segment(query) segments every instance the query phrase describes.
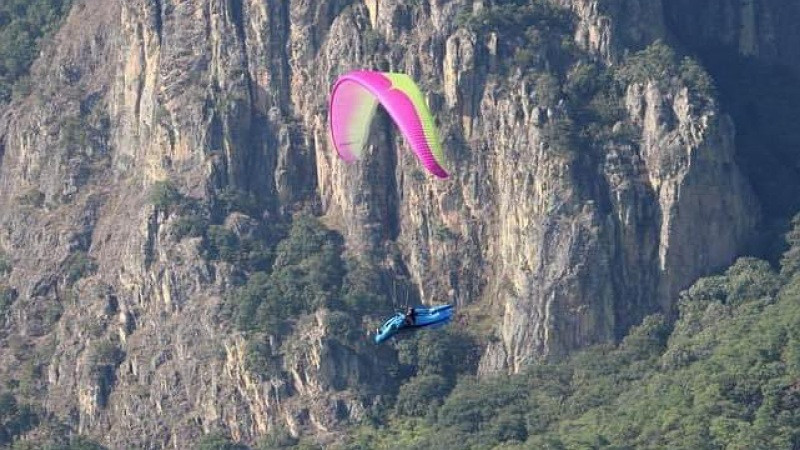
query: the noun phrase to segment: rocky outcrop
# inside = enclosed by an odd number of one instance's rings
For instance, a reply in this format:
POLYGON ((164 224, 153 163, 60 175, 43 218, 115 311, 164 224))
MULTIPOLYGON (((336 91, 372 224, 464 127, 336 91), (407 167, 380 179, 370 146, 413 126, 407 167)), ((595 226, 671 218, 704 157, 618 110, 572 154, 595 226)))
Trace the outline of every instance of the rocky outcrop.
POLYGON ((573 10, 577 20, 575 35, 575 42, 584 48, 610 62, 619 61, 625 50, 637 50, 655 40, 664 38, 668 32, 664 18, 664 2, 643 0, 615 0, 609 1, 587 0, 554 0, 554 3, 573 10))

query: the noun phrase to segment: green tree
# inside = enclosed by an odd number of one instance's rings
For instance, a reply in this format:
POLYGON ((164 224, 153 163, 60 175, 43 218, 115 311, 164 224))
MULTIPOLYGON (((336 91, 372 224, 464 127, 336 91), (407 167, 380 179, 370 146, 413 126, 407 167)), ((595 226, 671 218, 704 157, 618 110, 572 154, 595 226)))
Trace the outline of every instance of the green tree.
POLYGON ((160 210, 169 211, 183 205, 186 200, 185 196, 180 191, 176 185, 171 180, 161 180, 156 182, 150 187, 149 196, 150 203, 160 210))
POLYGON ((781 274, 787 277, 791 277, 800 274, 800 213, 793 218, 791 225, 791 230, 786 234, 785 239, 789 248, 784 254, 781 260, 781 274))
POLYGON ((219 211, 224 218, 234 212, 238 212, 246 214, 253 217, 259 217, 263 208, 260 204, 256 196, 249 192, 244 191, 231 187, 227 187, 217 194, 215 198, 219 211))
POLYGON ((0 319, 9 311, 11 306, 17 298, 17 294, 16 290, 6 285, 0 284, 0 319))
POLYGON ((32 407, 26 404, 20 404, 15 397, 15 396, 8 392, 0 394, 0 446, 10 444, 16 437, 21 435, 34 428, 39 423, 39 418, 32 407))
POLYGON ((180 240, 186 237, 201 237, 205 235, 209 227, 208 221, 202 214, 196 213, 189 213, 188 215, 182 216, 176 220, 173 226, 173 232, 176 240, 180 240))
POLYGON ((71 5, 71 0, 4 0, 0 5, 0 103, 9 101, 15 84, 23 79, 27 73, 38 52, 42 39, 52 32, 69 10, 71 5))
POLYGON ((94 273, 97 269, 97 265, 94 260, 85 251, 78 251, 69 255, 65 260, 63 264, 64 275, 67 283, 72 284, 81 279, 94 273))
POLYGON ((416 416, 422 416, 432 411, 432 409, 441 404, 442 400, 449 391, 450 383, 443 376, 435 375, 419 375, 412 378, 400 387, 395 406, 396 413, 401 415, 416 416))
POLYGON ((4 252, 0 251, 0 277, 8 274, 12 272, 13 267, 10 258, 4 252))
POLYGON ((257 450, 276 450, 292 448, 298 444, 298 440, 291 435, 286 428, 276 425, 272 431, 265 437, 259 441, 255 448, 257 450))
POLYGON ((66 444, 59 444, 47 447, 46 450, 105 450, 107 448, 93 441, 88 438, 82 436, 78 436, 72 439, 66 444))
POLYGON ((673 49, 662 41, 657 41, 644 49, 629 56, 621 67, 617 71, 616 75, 624 84, 637 83, 644 83, 648 81, 665 82, 678 75, 678 59, 677 55, 673 49))
POLYGON ((234 262, 238 259, 240 248, 240 242, 239 238, 235 233, 220 225, 210 225, 207 230, 207 243, 206 248, 210 259, 218 259, 230 262, 234 262))
POLYGON ((215 432, 207 434, 200 438, 195 447, 199 450, 248 450, 248 447, 242 444, 237 443, 231 440, 227 435, 220 432, 215 432))

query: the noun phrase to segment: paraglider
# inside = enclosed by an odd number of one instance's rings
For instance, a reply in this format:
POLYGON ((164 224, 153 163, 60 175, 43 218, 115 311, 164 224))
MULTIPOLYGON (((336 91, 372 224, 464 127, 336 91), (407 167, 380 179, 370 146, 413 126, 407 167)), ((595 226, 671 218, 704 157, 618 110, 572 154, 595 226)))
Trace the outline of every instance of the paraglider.
MULTIPOLYGON (((428 172, 441 179, 448 179, 444 155, 435 121, 419 88, 407 74, 370 71, 352 71, 341 76, 332 87, 329 103, 329 123, 331 140, 340 158, 349 163, 361 159, 369 136, 369 130, 379 104, 385 109, 418 159, 428 172)), ((398 312, 377 329, 374 338, 375 343, 381 343, 403 331, 446 324, 453 316, 453 305, 448 304, 428 308, 423 306, 411 307, 405 313, 398 312)))
POLYGON ((375 343, 381 343, 389 339, 402 331, 434 326, 443 325, 450 321, 453 315, 453 305, 448 304, 428 308, 421 306, 414 307, 413 321, 408 321, 408 313, 399 312, 384 322, 382 326, 377 329, 374 339, 375 343))
POLYGON ((444 167, 445 158, 433 117, 419 88, 407 74, 366 71, 352 71, 340 77, 334 85, 330 96, 329 113, 329 123, 333 144, 339 156, 346 162, 353 162, 361 158, 369 135, 369 129, 379 104, 386 110, 424 167, 435 176, 443 179, 450 176, 444 167))

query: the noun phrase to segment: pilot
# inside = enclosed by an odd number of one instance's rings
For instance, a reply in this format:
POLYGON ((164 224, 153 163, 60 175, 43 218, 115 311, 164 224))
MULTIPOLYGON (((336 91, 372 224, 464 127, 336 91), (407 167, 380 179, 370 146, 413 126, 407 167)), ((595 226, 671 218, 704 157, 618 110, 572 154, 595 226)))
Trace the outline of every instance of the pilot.
POLYGON ((405 321, 407 325, 414 325, 415 323, 416 316, 416 312, 414 308, 409 306, 405 314, 405 321))

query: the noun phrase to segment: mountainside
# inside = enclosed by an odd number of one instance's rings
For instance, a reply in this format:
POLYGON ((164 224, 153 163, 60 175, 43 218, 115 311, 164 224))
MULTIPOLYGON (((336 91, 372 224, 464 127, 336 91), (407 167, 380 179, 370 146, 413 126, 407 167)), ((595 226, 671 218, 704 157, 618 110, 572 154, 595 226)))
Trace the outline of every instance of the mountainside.
MULTIPOLYGON (((463 326, 431 346, 464 357, 442 375, 453 383, 457 373, 521 373, 530 365, 595 344, 613 344, 652 312, 675 318, 679 293, 700 277, 721 271, 740 255, 754 251, 773 258, 779 250, 761 250, 800 208, 800 158, 793 123, 800 34, 792 30, 800 11, 786 2, 765 0, 696 2, 651 0, 431 1, 75 0, 61 23, 54 16, 36 23, 61 24, 42 45, 27 79, 0 66, 0 137, 0 382, 20 402, 36 405, 40 424, 87 435, 111 448, 178 448, 216 430, 248 443, 284 432, 328 442, 339 439, 340 427, 363 420, 388 405, 413 373, 422 351, 372 345, 363 337, 394 304, 456 302, 463 326), (425 175, 385 114, 377 116, 365 162, 348 166, 337 158, 327 136, 327 94, 336 76, 355 68, 407 72, 421 84, 439 124, 452 178, 444 182, 425 175)), ((8 434, 40 440, 45 432, 8 434)))

